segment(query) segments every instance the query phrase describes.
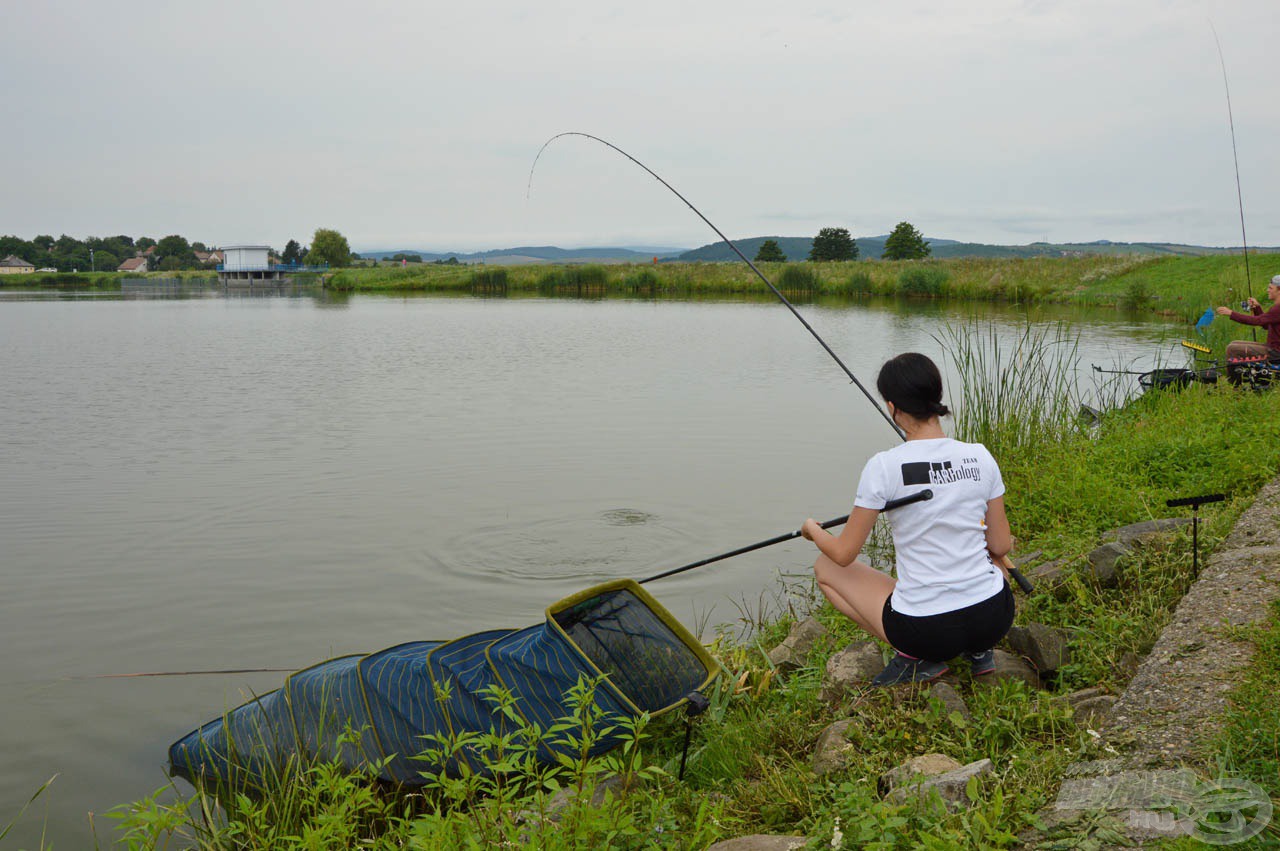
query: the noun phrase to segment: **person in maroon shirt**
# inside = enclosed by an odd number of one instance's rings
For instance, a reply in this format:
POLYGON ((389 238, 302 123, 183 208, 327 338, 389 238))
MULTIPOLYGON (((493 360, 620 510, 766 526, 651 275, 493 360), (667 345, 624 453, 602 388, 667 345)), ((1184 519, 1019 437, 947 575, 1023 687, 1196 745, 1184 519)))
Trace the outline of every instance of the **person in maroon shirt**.
POLYGON ((1243 314, 1225 306, 1216 307, 1216 314, 1229 317, 1233 321, 1248 325, 1264 327, 1266 331, 1266 337, 1263 343, 1239 340, 1228 343, 1225 354, 1228 359, 1265 356, 1272 358, 1280 358, 1280 275, 1273 277, 1268 287, 1268 297, 1272 302, 1272 306, 1264 312, 1259 302, 1254 298, 1250 297, 1247 302, 1251 314, 1243 314))

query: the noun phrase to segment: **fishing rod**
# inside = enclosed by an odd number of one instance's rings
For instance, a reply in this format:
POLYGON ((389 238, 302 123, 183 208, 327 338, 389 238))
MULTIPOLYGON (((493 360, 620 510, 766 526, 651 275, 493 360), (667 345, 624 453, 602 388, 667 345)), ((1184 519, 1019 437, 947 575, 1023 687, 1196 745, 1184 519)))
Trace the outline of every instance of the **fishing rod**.
POLYGON ((253 668, 177 671, 161 671, 106 674, 66 677, 65 680, 80 680, 157 677, 171 677, 205 675, 223 675, 268 672, 292 672, 298 670, 297 668, 286 668, 270 667, 268 668, 253 668))
MULTIPOLYGON (((1211 20, 1209 22, 1219 57, 1223 75, 1232 144, 1233 158, 1240 220, 1242 236, 1242 246, 1246 275, 1247 298, 1253 299, 1250 272, 1240 176, 1233 115, 1227 73, 1224 56, 1216 29, 1211 20)), ((1251 325, 1250 329, 1251 339, 1256 341, 1256 331, 1251 325)))
POLYGON ((577 131, 566 131, 551 137, 542 147, 535 158, 529 174, 526 199, 530 196, 534 171, 543 152, 557 139, 568 136, 580 136, 600 143, 620 154, 641 168, 675 195, 720 237, 788 309, 839 366, 864 395, 877 411, 904 441, 905 434, 848 367, 784 295, 729 238, 694 205, 664 179, 637 158, 606 140, 588 133, 577 131))
MULTIPOLYGON (((901 439, 906 441, 906 434, 881 406, 847 366, 783 294, 729 238, 695 206, 668 182, 637 158, 615 145, 597 136, 579 131, 565 131, 549 138, 538 151, 530 170, 525 199, 530 197, 534 172, 542 154, 555 140, 568 136, 578 136, 595 141, 620 154, 641 168, 678 198, 718 235, 788 309, 839 366, 901 439)), ((1009 562, 1006 568, 1024 590, 1030 594, 1032 584, 1009 562)), ((764 546, 794 537, 800 533, 796 533, 759 545, 764 546)), ((696 564, 662 575, 667 575, 701 565, 696 564)), ((728 555, 745 552, 759 547, 753 546, 728 555)), ((834 521, 829 521, 834 525, 839 525, 834 521)), ((651 577, 649 581, 661 577, 651 577)))
MULTIPOLYGON (((640 580, 637 584, 643 584, 674 575, 725 559, 794 539, 801 536, 801 530, 794 531, 718 555, 714 556, 640 580)), ((888 501, 881 511, 889 511, 908 504, 932 499, 933 491, 927 488, 909 495, 888 501)), ((849 518, 849 514, 820 523, 822 529, 826 529, 845 524, 849 518)))

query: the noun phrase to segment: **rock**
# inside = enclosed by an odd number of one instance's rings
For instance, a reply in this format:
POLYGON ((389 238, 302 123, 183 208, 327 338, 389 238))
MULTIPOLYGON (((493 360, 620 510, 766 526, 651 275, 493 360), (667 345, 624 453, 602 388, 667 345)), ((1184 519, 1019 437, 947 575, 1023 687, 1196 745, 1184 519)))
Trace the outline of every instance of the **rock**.
POLYGON ((1064 695, 1061 699, 1066 701, 1073 709, 1079 703, 1091 698, 1107 694, 1106 689, 1099 687, 1089 687, 1064 695))
POLYGON ((705 851, 792 851, 803 848, 808 843, 808 839, 804 837, 758 834, 734 838, 718 842, 708 847, 705 851))
POLYGON ((922 778, 944 774, 961 768, 961 763, 950 757, 936 752, 915 757, 881 775, 878 780, 878 786, 882 793, 887 793, 904 785, 916 782, 922 778))
POLYGON ((819 735, 812 760, 812 769, 816 775, 821 776, 845 768, 851 760, 853 746, 845 736, 846 730, 854 723, 854 719, 842 719, 831 724, 819 735))
POLYGON ((904 802, 916 797, 928 799, 935 791, 947 808, 956 808, 968 806, 970 802, 967 795, 968 782, 975 777, 982 777, 993 773, 994 767, 990 759, 983 759, 951 771, 926 778, 918 782, 893 788, 886 797, 891 801, 904 802))
POLYGON ((1073 713, 1077 725, 1085 728, 1097 730, 1105 727, 1109 719, 1111 709, 1119 699, 1113 695, 1101 694, 1079 701, 1072 705, 1073 713))
POLYGON ((1022 555, 1016 556, 1010 556, 1013 563, 1020 568, 1024 568, 1034 563, 1043 556, 1043 552, 1039 550, 1022 555))
POLYGON ((825 701, 838 700, 851 690, 869 684, 872 679, 883 670, 885 664, 880 647, 873 641, 859 641, 851 644, 831 657, 827 663, 820 697, 825 701))
MULTIPOLYGON (((572 787, 564 787, 559 790, 547 801, 541 814, 533 810, 522 810, 515 815, 515 820, 519 825, 543 819, 547 822, 559 822, 565 809, 571 805, 577 796, 577 790, 572 787)), ((611 774, 598 779, 590 797, 590 807, 600 807, 605 801, 606 794, 611 794, 615 799, 625 795, 634 785, 634 775, 630 781, 618 774, 611 774)), ((528 841, 527 835, 522 841, 528 841)))
POLYGON ((1037 623, 1030 623, 1024 626, 1015 626, 1011 628, 1006 639, 1010 647, 1020 655, 1029 659, 1040 674, 1056 672, 1069 661, 1068 634, 1063 630, 1037 623))
POLYGON ((1103 536, 1104 541, 1114 540, 1124 547, 1129 548, 1135 545, 1147 544, 1160 537, 1192 523, 1192 518, 1179 517, 1152 520, 1133 524, 1110 531, 1103 536))
POLYGON ((794 624, 786 639, 768 653, 769 660, 780 672, 789 673, 807 665, 809 655, 817 641, 829 633, 816 619, 811 617, 794 624))
POLYGON ((1087 558, 1089 575, 1103 587, 1113 587, 1118 583, 1123 560, 1129 554, 1129 549, 1118 542, 1110 542, 1101 545, 1090 552, 1087 558))
POLYGON ((995 670, 990 674, 975 678, 976 683, 987 685, 1006 680, 1021 680, 1034 689, 1040 687, 1039 678, 1034 668, 1018 655, 997 648, 994 650, 995 670))
MULTIPOLYGON (((614 798, 620 797, 628 790, 629 786, 623 777, 617 774, 611 774, 598 779, 590 797, 590 805, 597 808, 603 804, 607 793, 611 793, 614 798)), ((567 808, 577 796, 577 790, 568 786, 557 791, 547 803, 546 808, 546 814, 550 819, 558 821, 563 810, 567 808)))
POLYGON ((928 688, 929 697, 937 698, 950 713, 955 712, 966 720, 971 719, 971 714, 964 700, 951 684, 941 680, 935 680, 928 688))
POLYGON ((1139 656, 1132 651, 1126 651, 1114 665, 1114 670, 1117 678, 1127 683, 1137 674, 1141 664, 1141 660, 1139 656))
POLYGON ((1066 559, 1058 559, 1040 564, 1023 571, 1026 576, 1038 590, 1052 591, 1064 585, 1066 574, 1066 559))

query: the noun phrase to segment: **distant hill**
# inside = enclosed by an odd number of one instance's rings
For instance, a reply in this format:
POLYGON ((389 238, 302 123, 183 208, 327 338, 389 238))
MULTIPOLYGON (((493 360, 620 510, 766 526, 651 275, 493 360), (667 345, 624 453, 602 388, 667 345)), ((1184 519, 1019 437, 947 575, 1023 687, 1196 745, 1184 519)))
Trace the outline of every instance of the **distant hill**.
MULTIPOLYGON (((932 250, 931 256, 942 259, 968 257, 991 258, 1046 257, 1093 255, 1164 254, 1183 256, 1197 256, 1240 252, 1240 248, 1199 246, 1164 243, 1127 243, 1102 240, 1085 243, 1065 243, 1059 244, 1039 242, 1026 245, 992 245, 926 237, 932 250)), ((767 239, 776 240, 789 261, 806 260, 812 244, 812 238, 767 236, 736 240, 735 245, 752 260, 761 245, 767 239)), ((682 262, 720 262, 736 260, 737 256, 727 244, 721 241, 685 252, 672 259, 682 262)), ((880 259, 887 235, 856 237, 860 260, 880 259)), ((1269 253, 1280 251, 1280 247, 1251 247, 1250 252, 1269 253)))
MULTIPOLYGON (((737 256, 723 241, 688 250, 677 248, 635 246, 565 249, 553 246, 525 246, 476 252, 443 252, 412 249, 360 251, 362 258, 384 260, 398 253, 419 255, 425 263, 456 258, 461 263, 507 265, 595 263, 647 263, 656 257, 661 262, 725 262, 737 260, 737 256)), ((1157 242, 1129 243, 1100 240, 1084 243, 1032 243, 1025 245, 994 245, 926 237, 932 249, 932 256, 941 259, 969 257, 993 258, 1044 257, 1095 255, 1163 254, 1181 256, 1197 256, 1239 252, 1240 248, 1199 246, 1157 242)), ((749 259, 753 259, 765 239, 774 239, 791 262, 806 260, 812 243, 812 237, 761 236, 737 240, 736 244, 749 259)), ((880 259, 887 235, 856 237, 860 260, 880 259)), ((1280 247, 1251 247, 1250 252, 1271 253, 1280 251, 1280 247)))
POLYGON ((661 260, 673 257, 685 250, 680 248, 662 248, 641 246, 632 248, 614 247, 567 249, 551 246, 525 246, 505 249, 499 249, 476 252, 437 252, 414 249, 402 249, 358 252, 362 258, 384 260, 399 254, 419 255, 425 263, 455 258, 461 263, 488 263, 504 265, 551 263, 560 264, 583 263, 631 263, 650 262, 655 256, 661 260))

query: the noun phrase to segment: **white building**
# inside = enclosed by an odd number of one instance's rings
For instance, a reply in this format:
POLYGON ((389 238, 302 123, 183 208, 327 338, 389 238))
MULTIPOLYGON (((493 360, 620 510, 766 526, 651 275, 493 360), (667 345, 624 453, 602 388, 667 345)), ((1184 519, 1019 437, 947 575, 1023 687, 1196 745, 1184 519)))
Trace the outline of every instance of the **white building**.
POLYGON ((234 245, 223 247, 224 259, 222 266, 223 271, 231 272, 270 271, 269 252, 271 247, 263 245, 234 245))

